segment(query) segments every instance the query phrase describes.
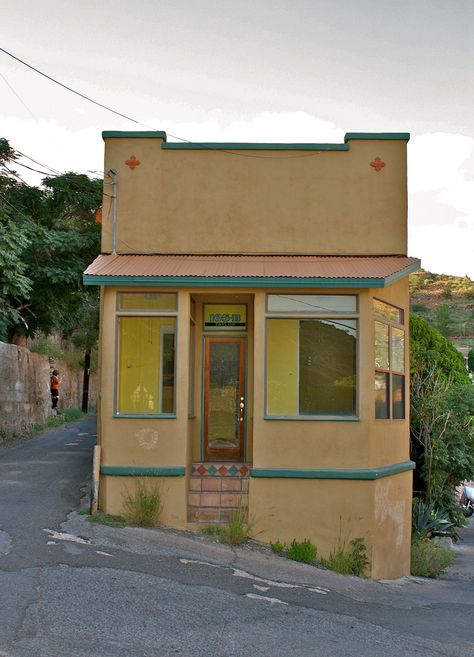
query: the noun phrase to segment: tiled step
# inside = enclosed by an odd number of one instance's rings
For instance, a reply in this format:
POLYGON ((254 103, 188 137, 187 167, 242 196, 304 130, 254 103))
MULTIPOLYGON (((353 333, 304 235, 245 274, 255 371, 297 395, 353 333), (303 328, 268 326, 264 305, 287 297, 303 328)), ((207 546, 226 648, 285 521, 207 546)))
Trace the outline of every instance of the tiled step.
POLYGON ((247 521, 248 511, 249 466, 245 464, 232 464, 207 463, 203 464, 193 464, 188 497, 188 522, 207 524, 216 524, 228 522, 233 512, 240 509, 244 514, 244 520, 247 521))

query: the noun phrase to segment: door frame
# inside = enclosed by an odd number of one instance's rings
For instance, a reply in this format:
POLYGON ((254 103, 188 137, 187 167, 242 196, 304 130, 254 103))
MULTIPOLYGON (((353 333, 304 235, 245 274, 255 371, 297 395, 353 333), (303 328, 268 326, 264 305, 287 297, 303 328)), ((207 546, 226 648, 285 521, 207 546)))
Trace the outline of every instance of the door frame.
POLYGON ((225 462, 243 462, 246 457, 247 421, 247 371, 248 367, 247 352, 248 336, 223 334, 203 335, 202 370, 202 397, 201 438, 201 461, 206 462, 218 461, 225 462), (241 344, 240 359, 240 396, 244 397, 243 421, 238 423, 239 429, 239 449, 234 451, 228 450, 226 455, 222 456, 216 449, 216 454, 208 453, 207 438, 208 416, 208 397, 206 394, 208 387, 210 370, 208 366, 210 350, 210 344, 213 342, 236 342, 241 344))

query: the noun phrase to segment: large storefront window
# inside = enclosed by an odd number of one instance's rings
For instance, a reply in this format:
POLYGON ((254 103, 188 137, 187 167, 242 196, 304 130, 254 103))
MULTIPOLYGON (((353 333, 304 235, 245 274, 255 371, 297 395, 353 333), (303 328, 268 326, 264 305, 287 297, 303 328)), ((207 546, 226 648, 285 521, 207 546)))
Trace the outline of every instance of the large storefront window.
POLYGON ((117 332, 117 384, 116 415, 147 415, 154 416, 174 414, 175 408, 176 294, 167 294, 145 295, 130 293, 122 296, 119 292, 117 303, 118 312, 126 312, 117 318, 118 327, 117 332), (174 316, 161 316, 163 312, 174 313, 174 316), (131 316, 133 311, 147 314, 131 316))
POLYGON ((375 334, 375 419, 405 419, 405 332, 403 327, 404 319, 404 314, 403 310, 378 300, 374 300, 375 334))
POLYGON ((357 350, 357 318, 346 316, 357 312, 357 300, 355 296, 317 295, 268 295, 266 388, 267 402, 267 416, 290 417, 325 417, 356 416, 357 392, 356 354, 357 350), (274 314, 304 313, 305 317, 270 317, 274 314), (325 315, 331 313, 331 317, 307 317, 307 315, 325 315), (336 312, 342 316, 335 317, 336 312))

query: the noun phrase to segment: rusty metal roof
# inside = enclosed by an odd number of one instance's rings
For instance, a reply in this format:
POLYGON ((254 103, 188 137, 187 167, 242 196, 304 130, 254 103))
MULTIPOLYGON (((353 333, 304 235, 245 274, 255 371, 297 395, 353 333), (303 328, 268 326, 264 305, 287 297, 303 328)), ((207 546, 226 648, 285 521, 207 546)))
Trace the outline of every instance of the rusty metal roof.
POLYGON ((367 282, 362 287, 383 287, 397 279, 405 276, 420 267, 420 261, 416 258, 401 256, 338 256, 306 255, 193 255, 99 255, 84 273, 84 282, 90 284, 151 284, 153 278, 154 284, 165 281, 185 284, 192 281, 196 284, 207 279, 224 280, 235 279, 234 284, 243 279, 247 285, 258 280, 265 284, 265 279, 282 283, 286 281, 299 281, 299 286, 304 282, 332 281, 332 287, 339 281, 352 281, 357 288, 357 283, 367 282))

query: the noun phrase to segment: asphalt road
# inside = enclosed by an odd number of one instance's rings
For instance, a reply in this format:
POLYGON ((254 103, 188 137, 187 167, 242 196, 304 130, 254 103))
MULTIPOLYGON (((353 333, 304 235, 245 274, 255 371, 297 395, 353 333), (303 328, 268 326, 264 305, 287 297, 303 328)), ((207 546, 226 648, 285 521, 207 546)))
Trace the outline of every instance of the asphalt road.
POLYGON ((95 442, 95 418, 91 417, 0 450, 0 657, 244 657, 474 657, 474 524, 464 531, 464 540, 457 547, 456 564, 438 581, 407 578, 393 582, 376 582, 347 577, 280 558, 255 545, 233 549, 204 538, 170 530, 116 529, 92 524, 74 511, 80 504, 80 487, 90 471, 92 447, 95 442))

